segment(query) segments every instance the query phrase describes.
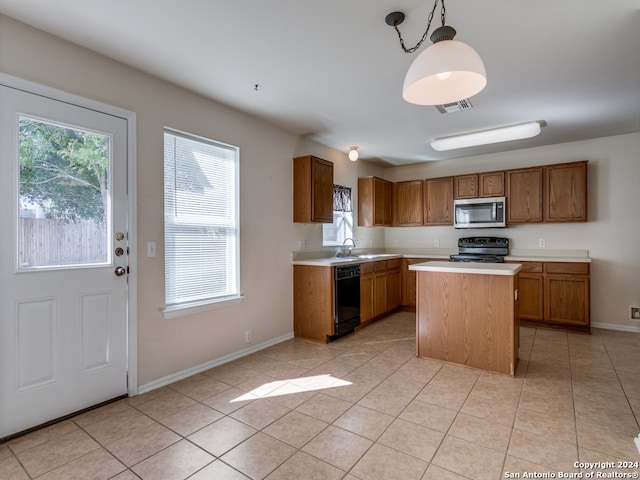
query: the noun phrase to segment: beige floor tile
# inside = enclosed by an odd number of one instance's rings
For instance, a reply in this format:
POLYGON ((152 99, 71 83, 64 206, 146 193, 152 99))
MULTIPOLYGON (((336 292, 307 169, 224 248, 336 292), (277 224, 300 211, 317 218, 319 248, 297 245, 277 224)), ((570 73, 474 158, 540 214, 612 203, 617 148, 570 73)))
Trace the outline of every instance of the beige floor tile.
POLYGON ((572 398, 572 387, 570 381, 557 381, 546 378, 532 378, 526 377, 524 383, 523 392, 527 392, 536 393, 540 395, 545 395, 551 397, 556 397, 570 399, 572 398))
POLYGON ((373 442, 365 438, 339 428, 330 425, 329 427, 316 436, 313 440, 303 447, 303 451, 332 465, 347 472, 371 446, 373 442))
POLYGON ((506 452, 508 446, 511 433, 511 428, 497 423, 461 413, 456 418, 453 424, 449 430, 448 434, 464 440, 484 446, 500 452, 506 452))
POLYGON ((250 478, 219 460, 216 460, 189 478, 189 480, 248 480, 250 478))
POLYGON ((391 391, 386 388, 381 388, 379 386, 375 388, 358 402, 357 404, 388 415, 397 416, 411 402, 412 396, 400 396, 391 391))
POLYGON ((611 409, 623 413, 632 413, 630 408, 628 399, 624 395, 612 394, 608 392, 604 392, 585 387, 575 386, 574 389, 574 396, 576 408, 578 408, 585 403, 591 404, 598 407, 611 409))
POLYGON ((430 384, 427 384, 424 388, 415 398, 417 400, 428 403, 451 409, 460 409, 467 398, 469 393, 466 389, 462 390, 458 390, 430 384))
POLYGON ((267 476, 288 459, 296 452, 296 449, 264 433, 258 432, 258 433, 237 446, 233 449, 221 457, 221 460, 250 477, 256 479, 261 479, 267 476))
POLYGON ((394 420, 392 416, 369 409, 355 404, 333 423, 334 425, 362 436, 371 440, 376 440, 394 420))
POLYGON ((426 462, 430 462, 437 449, 441 444, 444 434, 435 430, 415 424, 411 422, 400 419, 396 419, 386 430, 378 440, 378 443, 389 447, 417 458, 426 462))
POLYGON ((220 393, 207 398, 202 401, 202 403, 215 409, 225 414, 229 414, 234 411, 241 408, 246 405, 259 398, 244 391, 236 388, 231 388, 220 393))
POLYGON ((138 464, 131 469, 144 480, 182 480, 187 478, 213 461, 213 457, 198 447, 187 441, 183 440, 173 445, 138 464))
POLYGON ((140 477, 139 477, 129 470, 127 470, 112 478, 111 480, 139 480, 140 477))
POLYGON ((229 417, 224 417, 188 437, 189 440, 217 457, 219 457, 256 433, 257 430, 241 422, 229 417))
POLYGON ((535 478, 535 475, 541 475, 554 473, 556 477, 547 476, 547 478, 557 478, 558 471, 545 466, 526 461, 520 458, 507 455, 504 466, 502 478, 523 478, 525 474, 530 478, 535 478))
POLYGON ((640 453, 634 444, 633 439, 638 434, 632 435, 621 434, 619 431, 590 424, 578 420, 577 428, 578 436, 578 440, 580 447, 613 455, 624 459, 640 461, 640 453))
POLYGON ((512 426, 514 422, 517 408, 517 403, 509 399, 499 399, 493 400, 471 393, 460 410, 463 413, 481 418, 508 426, 512 426))
POLYGON ((572 444, 576 442, 576 428, 573 415, 568 415, 564 412, 546 412, 542 413, 538 411, 525 408, 520 408, 517 414, 514 428, 535 433, 542 435, 548 436, 564 443, 572 444))
POLYGON ((181 440, 181 437, 167 428, 157 423, 147 426, 134 431, 128 435, 117 440, 107 445, 106 448, 116 457, 126 465, 130 467, 151 456, 171 445, 181 440))
POLYGON ((411 402, 398 418, 445 433, 451 425, 457 413, 456 411, 448 409, 416 400, 411 402))
POLYGON ((26 450, 63 436, 75 431, 78 431, 78 427, 72 420, 67 420, 32 432, 9 441, 8 445, 11 450, 16 453, 26 450))
POLYGON ((162 396, 143 403, 136 407, 138 410, 152 418, 158 420, 168 416, 195 404, 197 402, 189 397, 181 393, 174 390, 169 390, 162 396))
MULTIPOLYGON (((317 391, 300 391, 300 388, 293 384, 289 383, 276 390, 268 397, 270 401, 290 409, 294 409, 318 393, 317 391)), ((334 389, 326 389, 325 392, 328 392, 334 389)))
POLYGON ((0 460, 7 458, 12 456, 12 453, 7 444, 0 444, 0 460))
POLYGON ((115 414, 132 410, 133 407, 130 406, 128 399, 123 399, 89 411, 74 417, 72 421, 81 427, 85 427, 93 423, 109 418, 115 414))
POLYGON ((433 464, 468 477, 479 480, 494 480, 499 478, 503 465, 505 454, 448 435, 445 438, 441 446, 432 461, 433 464))
POLYGON ((535 433, 514 429, 512 433, 511 440, 507 454, 527 461, 531 463, 543 465, 548 468, 554 469, 560 471, 570 472, 575 471, 573 465, 578 459, 576 444, 569 444, 561 442, 553 438, 535 433))
POLYGON ((351 471, 355 476, 369 480, 420 480, 426 470, 428 463, 403 453, 380 444, 374 444, 371 448, 353 468, 351 471))
POLYGON ((328 426, 328 424, 307 415, 295 411, 291 411, 264 429, 264 432, 296 448, 301 448, 320 432, 328 426))
POLYGON ((202 374, 197 374, 170 385, 171 388, 195 400, 200 401, 208 397, 212 396, 230 388, 231 386, 216 379, 202 374))
POLYGON ((260 375, 248 369, 238 366, 233 363, 223 365, 203 372, 203 375, 212 377, 224 383, 232 386, 236 386, 252 379, 259 378, 260 375))
POLYGON ((559 414, 563 416, 574 416, 574 405, 570 397, 551 397, 527 391, 520 397, 519 408, 524 408, 542 413, 551 414, 559 414))
POLYGON ((38 478, 38 480, 104 480, 109 479, 125 470, 127 468, 104 449, 98 449, 51 471, 38 478))
POLYGON ((585 402, 576 403, 576 409, 577 415, 581 422, 588 423, 605 428, 619 431, 621 435, 634 436, 640 431, 636 419, 632 413, 623 413, 615 410, 585 402))
POLYGON ((119 412, 103 420, 92 423, 83 429, 104 446, 116 440, 125 436, 138 429, 154 423, 153 419, 134 409, 135 410, 119 412))
POLYGON ((469 478, 450 471, 433 464, 431 464, 428 468, 425 474, 422 478, 422 480, 466 480, 469 478))
POLYGON ((640 468, 636 467, 635 462, 640 460, 635 459, 631 460, 614 456, 610 454, 596 451, 584 448, 580 448, 579 451, 580 462, 588 464, 601 464, 604 466, 598 467, 592 467, 588 466, 582 469, 584 472, 589 471, 606 473, 607 472, 630 473, 637 472, 640 476, 640 468), (630 461, 632 465, 628 465, 630 461))
POLYGON ((339 480, 343 478, 345 472, 325 462, 303 452, 297 452, 282 465, 278 468, 265 479, 270 480, 313 479, 322 480, 339 480))
POLYGON ((81 430, 77 430, 39 445, 27 450, 16 453, 18 459, 29 474, 33 477, 41 475, 65 464, 99 448, 99 445, 91 437, 81 430))
POLYGON ((283 416, 291 410, 270 400, 259 399, 230 414, 230 416, 257 429, 261 429, 272 423, 283 416))
POLYGON ((321 393, 320 393, 298 406, 295 410, 301 413, 308 415, 326 423, 330 423, 337 419, 344 412, 351 407, 352 403, 321 393))
POLYGON ((198 403, 159 420, 163 424, 175 432, 182 436, 187 436, 223 417, 223 414, 214 409, 200 403, 198 403))
POLYGON ((10 480, 29 480, 29 477, 18 461, 14 456, 10 455, 11 456, 6 456, 0 459, 0 478, 10 480))
POLYGON ((327 395, 352 403, 356 403, 371 391, 374 387, 363 384, 351 383, 351 384, 343 386, 339 388, 328 389, 323 392, 327 395))

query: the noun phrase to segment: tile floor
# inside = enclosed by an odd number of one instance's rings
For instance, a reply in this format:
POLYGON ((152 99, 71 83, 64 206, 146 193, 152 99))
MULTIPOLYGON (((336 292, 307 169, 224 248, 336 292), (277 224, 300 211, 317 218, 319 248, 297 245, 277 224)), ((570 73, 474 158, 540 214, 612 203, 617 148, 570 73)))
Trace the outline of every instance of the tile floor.
POLYGON ((556 474, 556 478, 612 478, 614 472, 634 475, 640 468, 619 468, 617 462, 640 462, 633 439, 640 431, 640 335, 596 329, 592 336, 526 328, 521 328, 520 364, 515 378, 415 357, 414 315, 401 312, 328 345, 294 339, 149 393, 115 403, 0 445, 0 478, 4 480, 44 479, 146 479, 238 480, 242 479, 399 480, 533 478, 531 474, 556 474), (614 468, 579 466, 576 462, 614 462, 614 468))

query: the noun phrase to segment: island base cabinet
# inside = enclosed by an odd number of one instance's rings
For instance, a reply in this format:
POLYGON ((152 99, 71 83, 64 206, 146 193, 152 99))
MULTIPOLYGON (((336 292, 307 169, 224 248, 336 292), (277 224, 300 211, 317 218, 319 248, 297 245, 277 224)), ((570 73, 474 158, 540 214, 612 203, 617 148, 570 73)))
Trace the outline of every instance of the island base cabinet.
POLYGON ((518 314, 518 304, 515 293, 518 287, 518 275, 489 275, 417 271, 417 353, 419 357, 437 359, 513 376, 517 367, 519 339, 518 314))

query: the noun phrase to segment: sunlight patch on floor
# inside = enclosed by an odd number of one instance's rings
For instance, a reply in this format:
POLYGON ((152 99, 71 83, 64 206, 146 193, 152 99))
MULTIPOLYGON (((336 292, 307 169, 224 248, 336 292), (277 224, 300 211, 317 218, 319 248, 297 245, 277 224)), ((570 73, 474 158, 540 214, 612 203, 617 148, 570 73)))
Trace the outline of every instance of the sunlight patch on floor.
POLYGON ((266 398, 284 395, 334 388, 351 385, 352 383, 328 374, 320 375, 268 382, 232 400, 231 403, 236 402, 251 400, 258 398, 266 398))

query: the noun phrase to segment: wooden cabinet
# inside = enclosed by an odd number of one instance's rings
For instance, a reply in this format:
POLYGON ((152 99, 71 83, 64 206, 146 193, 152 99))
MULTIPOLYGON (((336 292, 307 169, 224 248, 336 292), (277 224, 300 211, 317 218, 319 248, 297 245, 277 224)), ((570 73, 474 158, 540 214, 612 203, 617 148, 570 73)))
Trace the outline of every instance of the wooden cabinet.
POLYGON ((374 262, 374 275, 373 273, 374 281, 374 316, 378 316, 387 312, 387 281, 386 260, 374 262))
POLYGON ((519 275, 519 314, 522 325, 555 328, 586 333, 590 333, 590 265, 586 263, 562 262, 515 262, 524 265, 519 275))
POLYGON ((333 163, 313 156, 304 156, 293 158, 293 179, 294 185, 293 212, 293 221, 304 223, 333 223, 333 163))
POLYGON ((545 189, 544 222, 574 222, 587 221, 587 161, 544 166, 544 183, 545 189))
POLYGON ((539 222, 543 222, 543 174, 542 167, 535 167, 531 168, 510 170, 506 171, 507 199, 507 224, 539 222))
POLYGON ((453 225, 453 177, 441 177, 443 178, 430 179, 424 180, 424 201, 425 225, 453 225))
POLYGON ((334 276, 332 267, 325 267, 294 265, 294 336, 303 337, 328 342, 330 337, 333 333, 334 303, 333 292, 334 276))
POLYGON ((398 182, 393 184, 393 226, 421 226, 424 224, 423 205, 423 180, 415 180, 413 181, 398 182))
POLYGON ((402 273, 401 284, 401 305, 404 310, 415 311, 416 305, 416 271, 412 270, 409 270, 409 266, 414 264, 426 262, 434 260, 441 260, 443 259, 423 258, 403 258, 401 269, 402 273))
POLYGON ((588 331, 590 327, 590 280, 588 263, 545 263, 545 270, 544 300, 545 320, 552 324, 580 327, 588 331))
POLYGON ((374 317, 374 291, 373 262, 361 264, 360 279, 360 310, 361 323, 368 321, 374 317))
POLYGON ((376 177, 362 177, 358 179, 358 226, 391 226, 392 222, 392 183, 383 179, 376 177))
POLYGON ((401 278, 402 274, 401 267, 402 259, 392 259, 387 261, 387 311, 392 311, 398 308, 401 303, 401 278))
POLYGON ((490 172, 475 174, 463 175, 454 177, 454 195, 456 199, 460 199, 486 197, 500 197, 505 195, 504 180, 505 171, 490 172))

